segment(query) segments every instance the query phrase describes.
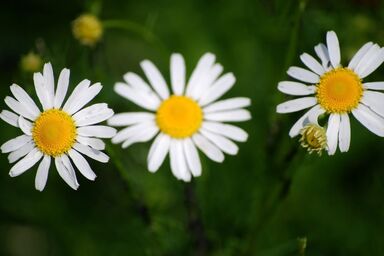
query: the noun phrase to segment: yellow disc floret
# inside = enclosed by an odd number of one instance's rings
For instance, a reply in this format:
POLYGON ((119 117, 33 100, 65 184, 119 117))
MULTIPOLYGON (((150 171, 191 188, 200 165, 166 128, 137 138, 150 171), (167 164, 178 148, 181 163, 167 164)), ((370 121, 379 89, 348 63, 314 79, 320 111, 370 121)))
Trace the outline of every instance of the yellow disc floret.
POLYGON ((320 78, 320 82, 317 86, 317 92, 316 96, 320 105, 329 113, 348 113, 358 106, 363 93, 363 89, 362 82, 358 75, 351 70, 347 68, 337 68, 326 73, 320 78))
POLYGON ((79 40, 82 44, 89 46, 92 46, 99 41, 103 33, 103 28, 101 23, 97 17, 93 15, 89 14, 84 14, 80 16, 73 22, 73 25, 72 29, 74 37, 79 40))
POLYGON ((327 141, 326 132, 324 128, 316 124, 308 124, 302 128, 300 132, 301 136, 300 141, 302 147, 307 149, 309 153, 315 152, 321 155, 322 151, 326 148, 327 144, 327 141))
POLYGON ((34 123, 32 130, 32 135, 34 142, 39 150, 43 153, 54 157, 61 155, 65 153, 70 150, 75 142, 76 136, 76 126, 74 121, 72 117, 65 112, 61 110, 55 109, 51 109, 44 112, 38 117, 34 123))
POLYGON ((173 95, 168 99, 162 102, 156 113, 156 120, 157 124, 162 132, 169 135, 174 138, 184 138, 189 137, 198 131, 202 123, 203 117, 203 113, 199 105, 193 100, 187 97, 183 96, 177 96, 173 95))

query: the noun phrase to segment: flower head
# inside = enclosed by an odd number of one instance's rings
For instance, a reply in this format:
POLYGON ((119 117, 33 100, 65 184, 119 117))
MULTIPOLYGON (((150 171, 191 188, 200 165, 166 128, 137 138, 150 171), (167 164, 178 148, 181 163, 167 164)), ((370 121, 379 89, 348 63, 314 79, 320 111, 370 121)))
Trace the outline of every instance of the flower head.
POLYGON ((31 72, 31 73, 39 71, 42 67, 43 64, 41 56, 33 52, 30 52, 26 55, 22 56, 20 66, 21 64, 21 69, 26 72, 31 72))
POLYGON ((310 154, 314 152, 318 153, 320 156, 322 153, 322 151, 326 149, 327 145, 326 130, 322 127, 316 124, 310 123, 306 125, 300 130, 301 139, 300 137, 300 143, 303 148, 307 149, 307 150, 310 154))
POLYGON ((351 114, 363 125, 369 130, 379 136, 384 137, 384 94, 376 90, 384 90, 384 82, 363 82, 363 79, 379 67, 384 62, 384 49, 373 43, 369 42, 362 46, 350 61, 347 67, 342 67, 340 63, 340 53, 339 42, 335 32, 331 31, 327 33, 327 46, 321 43, 315 46, 315 51, 320 60, 320 62, 306 52, 299 57, 309 70, 298 67, 290 67, 287 73, 292 77, 303 82, 283 81, 279 83, 278 89, 285 94, 303 97, 285 102, 277 106, 277 113, 288 113, 310 108, 294 125, 289 132, 290 137, 297 136, 304 126, 306 119, 317 120, 318 116, 324 114, 329 115, 326 134, 328 155, 334 155, 338 145, 341 152, 348 151, 350 144, 350 124, 349 115, 351 114))
POLYGON ((159 169, 168 153, 170 157, 171 169, 176 178, 185 181, 190 181, 192 176, 201 176, 202 169, 197 147, 213 161, 220 162, 224 160, 223 152, 232 155, 237 154, 238 148, 234 141, 241 142, 246 141, 248 136, 245 131, 237 127, 223 122, 239 122, 251 119, 250 113, 244 108, 250 105, 250 98, 234 98, 216 101, 235 84, 235 77, 231 72, 220 76, 223 70, 222 66, 215 62, 214 54, 206 53, 199 61, 188 82, 186 82, 186 69, 184 59, 181 54, 172 54, 170 67, 172 93, 169 89, 165 80, 157 68, 148 59, 140 63, 142 67, 150 85, 137 75, 130 72, 124 75, 125 83, 116 83, 114 89, 121 96, 147 110, 143 112, 131 112, 117 114, 107 121, 111 126, 128 126, 116 134, 112 141, 114 143, 122 143, 122 147, 125 148, 135 143, 148 141, 156 136, 148 154, 148 170, 154 172, 159 169))
POLYGON ((91 14, 84 14, 76 18, 73 22, 72 31, 75 38, 81 42, 81 44, 88 46, 92 46, 96 44, 101 38, 103 33, 103 27, 99 19, 95 16, 91 14))
POLYGON ((55 91, 53 70, 51 64, 49 63, 44 65, 43 73, 34 73, 35 90, 42 106, 42 112, 30 96, 20 86, 13 84, 10 88, 14 97, 7 96, 4 101, 12 111, 4 110, 0 113, 0 118, 11 125, 20 128, 24 134, 8 141, 0 147, 2 153, 10 153, 8 157, 10 164, 18 161, 11 169, 9 175, 14 177, 23 173, 40 161, 35 180, 36 189, 42 191, 46 184, 51 161, 53 158, 58 173, 71 188, 76 189, 79 187, 73 165, 88 179, 93 180, 97 177, 82 154, 101 162, 108 162, 109 157, 101 151, 105 148, 105 143, 98 138, 111 138, 116 134, 116 130, 110 127, 97 124, 108 119, 113 115, 113 111, 104 103, 98 103, 84 108, 100 91, 102 87, 99 83, 91 85, 90 81, 85 79, 77 85, 72 93, 63 105, 68 88, 70 71, 66 69, 61 70, 55 91))

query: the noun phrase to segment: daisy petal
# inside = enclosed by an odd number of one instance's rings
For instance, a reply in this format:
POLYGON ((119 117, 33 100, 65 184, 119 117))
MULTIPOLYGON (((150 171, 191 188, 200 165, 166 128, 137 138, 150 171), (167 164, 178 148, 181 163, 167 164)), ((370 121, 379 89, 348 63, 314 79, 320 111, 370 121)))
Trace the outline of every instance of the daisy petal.
POLYGON ((381 137, 384 137, 384 119, 375 113, 367 107, 361 104, 359 104, 359 106, 353 110, 352 109, 352 113, 359 122, 363 125, 370 131, 381 137))
POLYGON ((148 170, 153 173, 157 171, 162 164, 165 158, 169 151, 170 147, 171 138, 167 135, 160 133, 153 142, 149 151, 148 158, 148 170))
POLYGON ((96 176, 96 175, 91 168, 89 164, 85 158, 75 150, 72 149, 68 151, 68 152, 69 157, 71 158, 73 162, 76 167, 80 172, 83 176, 90 180, 95 180, 96 176))
POLYGON ((97 103, 83 109, 78 112, 74 115, 72 116, 75 121, 77 126, 83 126, 90 125, 102 122, 108 119, 113 116, 114 113, 112 109, 108 108, 108 105, 105 103, 97 103))
POLYGON ((2 110, 0 114, 0 118, 4 121, 11 125, 15 127, 18 127, 18 115, 14 114, 14 113, 7 110, 2 110))
POLYGON ((40 110, 39 109, 36 105, 34 101, 32 99, 27 93, 24 89, 19 86, 15 84, 12 84, 10 88, 13 95, 15 96, 16 100, 20 102, 35 118, 40 114, 40 110))
POLYGON ((26 155, 30 152, 35 148, 35 143, 34 145, 33 141, 29 141, 29 142, 25 144, 16 150, 12 152, 8 155, 8 159, 9 163, 13 163, 15 162, 26 155))
POLYGON ((77 129, 77 134, 87 137, 92 137, 107 138, 111 138, 116 135, 116 129, 108 126, 98 125, 94 125, 92 126, 87 126, 81 127, 77 129))
POLYGON ((131 112, 127 113, 122 113, 116 114, 112 117, 108 119, 107 124, 113 126, 126 126, 144 122, 151 121, 155 119, 155 115, 153 113, 145 112, 131 112))
POLYGON ((326 134, 327 138, 328 148, 328 153, 329 155, 333 155, 335 152, 337 148, 337 144, 339 135, 340 123, 340 115, 338 114, 330 114, 330 116, 328 122, 328 126, 326 134))
POLYGON ((61 72, 59 76, 58 83, 54 99, 54 107, 58 109, 60 108, 63 102, 67 92, 69 84, 70 70, 65 68, 61 71, 61 72))
POLYGON ((230 140, 226 138, 225 137, 211 132, 207 130, 201 129, 200 128, 200 133, 209 140, 213 143, 222 151, 230 155, 236 155, 238 152, 238 146, 230 140))
POLYGON ((33 137, 25 135, 21 135, 4 143, 0 148, 2 153, 8 153, 16 150, 20 148, 33 139, 31 138, 33 137))
POLYGON ((171 59, 170 69, 171 75, 171 82, 173 93, 176 95, 182 95, 184 91, 185 85, 185 81, 186 71, 185 62, 183 56, 180 54, 172 54, 171 59))
POLYGON ((208 113, 215 112, 219 111, 232 110, 240 108, 247 107, 251 104, 251 100, 248 98, 242 97, 238 97, 236 98, 232 98, 224 100, 218 101, 209 105, 204 108, 204 113, 208 113))
POLYGON ((361 59, 356 66, 357 67, 353 70, 359 75, 359 77, 362 72, 369 64, 372 60, 372 59, 376 57, 378 52, 380 51, 380 47, 376 44, 373 44, 368 50, 361 58, 361 59))
POLYGON ((150 140, 159 132, 159 128, 154 126, 150 127, 148 127, 145 129, 130 137, 126 140, 124 142, 122 145, 122 148, 126 148, 135 143, 142 142, 146 142, 150 140))
POLYGON ((362 69, 360 74, 360 78, 364 78, 369 75, 379 67, 384 61, 384 48, 381 48, 380 51, 377 52, 377 56, 373 58, 365 68, 366 69, 362 69))
POLYGON ((87 89, 90 85, 91 82, 89 80, 85 79, 84 79, 77 85, 67 100, 62 109, 67 112, 74 103, 80 100, 81 96, 82 95, 86 93, 87 89))
POLYGON ((317 55, 320 59, 325 70, 328 70, 330 61, 329 57, 329 53, 327 48, 322 42, 314 47, 314 49, 317 55))
POLYGON ((53 107, 54 95, 54 78, 53 71, 51 63, 46 63, 43 68, 44 86, 47 96, 48 108, 52 108, 53 107))
POLYGON ((367 42, 369 43, 364 44, 356 53, 352 58, 350 62, 349 63, 348 68, 352 70, 355 70, 356 67, 361 60, 362 58, 368 51, 373 45, 373 43, 371 42, 367 42))
POLYGON ((47 155, 44 155, 43 159, 40 163, 36 174, 35 181, 35 186, 36 190, 41 191, 43 191, 46 185, 47 180, 51 161, 51 157, 47 155))
POLYGON ((103 163, 107 163, 109 161, 109 157, 107 155, 100 151, 89 147, 85 145, 83 145, 79 143, 75 143, 73 147, 75 149, 81 153, 95 160, 103 163))
POLYGON ((184 154, 183 148, 182 141, 173 139, 172 141, 171 139, 170 150, 170 156, 171 168, 172 172, 176 178, 182 180, 188 183, 191 179, 191 174, 188 170, 186 160, 184 154))
POLYGON ((279 113, 287 113, 296 112, 313 106, 317 104, 317 99, 314 97, 302 97, 304 98, 293 99, 295 100, 290 100, 280 104, 276 107, 276 112, 279 113))
POLYGON ((225 111, 221 112, 216 112, 205 114, 204 117, 207 120, 211 121, 228 122, 239 122, 246 121, 251 119, 251 115, 249 111, 247 110, 242 109, 238 109, 238 110, 225 111))
POLYGON ((384 117, 384 93, 372 91, 365 91, 361 100, 361 102, 367 106, 375 112, 381 116, 384 117))
POLYGON ((199 134, 194 134, 196 135, 193 135, 192 139, 195 144, 207 157, 216 162, 218 162, 220 163, 224 161, 224 155, 222 151, 213 144, 206 138, 203 136, 199 134))
POLYGON ((226 93, 226 92, 232 88, 236 80, 235 76, 231 73, 227 73, 221 77, 209 88, 202 95, 199 101, 200 106, 204 106, 216 100, 226 93))
POLYGON ((350 126, 350 122, 348 114, 344 114, 340 115, 341 119, 340 120, 339 139, 339 147, 341 152, 347 152, 349 149, 351 137, 350 126))
POLYGON ((141 77, 136 74, 132 72, 127 72, 123 77, 127 84, 138 90, 146 92, 150 92, 157 97, 151 88, 141 77))
POLYGON ((370 82, 368 83, 364 83, 363 86, 365 89, 378 90, 384 90, 384 82, 370 82))
POLYGON ((219 64, 215 64, 211 67, 213 68, 207 69, 202 75, 201 73, 200 78, 198 84, 192 92, 190 97, 195 100, 198 101, 204 94, 207 88, 210 88, 217 79, 222 72, 223 71, 223 67, 219 64))
POLYGON ((23 173, 28 170, 36 164, 43 156, 43 154, 36 148, 31 151, 22 159, 13 166, 10 171, 9 174, 11 177, 15 177, 22 174, 23 173))
POLYGON ((18 124, 20 128, 24 133, 25 134, 29 136, 33 135, 32 134, 32 127, 33 127, 32 123, 26 120, 21 116, 19 116, 18 124))
POLYGON ((145 122, 136 124, 132 126, 127 127, 119 131, 112 139, 112 143, 116 144, 120 143, 135 135, 141 131, 152 127, 158 128, 157 127, 155 123, 156 122, 151 121, 149 122, 145 122))
POLYGON ((232 140, 240 142, 244 142, 248 139, 248 135, 245 131, 238 127, 232 125, 215 122, 204 121, 202 125, 202 128, 209 131, 217 134, 222 135, 232 140))
POLYGON ((328 50, 331 63, 334 68, 338 67, 340 64, 340 58, 341 60, 339 42, 336 34, 334 31, 330 31, 328 32, 327 33, 326 39, 327 43, 327 48, 328 50))
POLYGON ((91 147, 97 150, 104 150, 105 148, 105 144, 101 139, 88 137, 84 137, 80 135, 77 135, 76 140, 80 143, 91 147))
POLYGON ((292 137, 293 137, 297 136, 300 132, 301 129, 305 126, 309 119, 318 121, 317 120, 319 115, 325 113, 325 109, 324 111, 320 106, 321 105, 316 105, 304 114, 292 127, 289 132, 289 136, 292 137))
POLYGON ((148 93, 143 93, 143 91, 134 90, 134 89, 123 83, 116 83, 114 87, 114 91, 121 96, 125 98, 139 106, 148 110, 156 111, 161 102, 158 98, 148 93))
POLYGON ((319 81, 319 76, 311 71, 298 67, 293 66, 288 69, 287 74, 292 77, 298 80, 309 83, 313 84, 317 84, 319 81))
POLYGON ((33 77, 35 88, 36 93, 42 106, 44 110, 50 109, 49 101, 48 99, 49 97, 44 85, 44 78, 42 74, 38 72, 36 73, 34 73, 33 77))
POLYGON ((320 75, 324 74, 325 70, 323 66, 313 57, 310 55, 306 53, 303 53, 300 57, 300 58, 305 65, 312 71, 319 75, 320 75))
POLYGON ((33 114, 25 107, 20 102, 9 96, 7 96, 4 101, 9 108, 18 114, 23 116, 29 119, 30 120, 35 120, 36 116, 36 115, 33 114))
POLYGON ((60 157, 56 157, 55 160, 56 169, 61 177, 72 189, 77 190, 79 186, 78 182, 77 181, 75 173, 71 163, 67 156, 65 154, 60 157))
POLYGON ((210 70, 215 61, 215 55, 211 53, 205 53, 199 60, 194 70, 193 71, 191 76, 188 82, 185 95, 189 97, 193 97, 192 96, 196 90, 197 86, 198 88, 202 76, 204 76, 207 71, 210 70))
POLYGON ((196 177, 200 176, 202 172, 202 169, 200 159, 196 148, 194 144, 190 138, 185 138, 187 139, 184 139, 182 143, 183 143, 184 152, 188 166, 193 176, 196 177))
POLYGON ((66 111, 67 113, 71 115, 77 112, 78 111, 87 104, 101 91, 102 87, 100 83, 96 83, 94 84, 85 90, 84 94, 80 95, 77 101, 72 102, 72 103, 66 111))
POLYGON ((143 60, 140 64, 146 76, 154 89, 162 99, 167 99, 169 96, 169 90, 165 81, 163 77, 160 72, 152 62, 148 60, 143 60))
POLYGON ((283 81, 278 83, 278 90, 288 95, 301 96, 314 94, 316 91, 316 86, 308 86, 304 84, 296 82, 290 81, 283 81))

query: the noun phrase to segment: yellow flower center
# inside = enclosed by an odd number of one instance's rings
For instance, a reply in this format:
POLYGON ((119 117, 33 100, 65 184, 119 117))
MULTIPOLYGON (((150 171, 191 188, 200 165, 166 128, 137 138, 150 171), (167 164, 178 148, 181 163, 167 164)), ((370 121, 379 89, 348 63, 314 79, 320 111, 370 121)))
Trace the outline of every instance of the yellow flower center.
POLYGON ((74 121, 70 115, 65 112, 61 110, 55 109, 51 109, 44 112, 38 117, 34 123, 32 130, 32 136, 35 143, 38 149, 45 154, 55 157, 63 154, 70 150, 75 142, 76 136, 76 126, 74 121))
POLYGON ((322 151, 326 148, 327 144, 327 141, 326 132, 324 128, 316 124, 308 124, 301 129, 300 133, 302 137, 300 138, 300 142, 302 147, 307 149, 309 153, 315 152, 321 155, 322 151))
POLYGON ((326 73, 322 76, 318 85, 317 86, 317 92, 316 96, 320 105, 329 113, 347 113, 356 108, 359 103, 363 93, 363 89, 362 82, 358 75, 351 70, 346 68, 337 68, 326 73))
POLYGON ((72 28, 74 36, 77 39, 83 44, 85 45, 92 46, 97 42, 99 41, 103 33, 103 28, 101 23, 97 17, 93 15, 89 14, 84 14, 80 16, 73 22, 73 28, 72 28))
POLYGON ((183 96, 177 96, 173 95, 168 99, 162 102, 156 113, 156 120, 157 124, 162 132, 167 134, 174 138, 182 138, 189 137, 195 133, 200 127, 202 123, 203 117, 203 113, 199 105, 193 100, 187 97, 183 96))

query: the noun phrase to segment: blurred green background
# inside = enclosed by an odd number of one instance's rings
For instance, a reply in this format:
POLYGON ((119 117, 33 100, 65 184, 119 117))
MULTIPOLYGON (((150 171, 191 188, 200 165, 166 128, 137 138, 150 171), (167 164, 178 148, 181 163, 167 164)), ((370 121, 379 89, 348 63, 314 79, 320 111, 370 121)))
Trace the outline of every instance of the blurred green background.
MULTIPOLYGON (((276 90, 278 81, 289 79, 285 73, 289 65, 301 65, 298 57, 303 51, 314 54, 313 47, 319 42, 324 42, 326 30, 335 30, 339 37, 344 65, 362 44, 370 40, 384 46, 384 3, 379 0, 334 1, 330 0, 240 0, 128 1, 124 0, 96 1, 69 0, 65 1, 36 0, 32 1, 2 1, 0 11, 0 94, 2 98, 10 94, 9 86, 14 82, 33 92, 32 74, 20 71, 20 58, 32 50, 41 54, 44 60, 52 63, 56 76, 64 66, 71 69, 71 89, 84 78, 101 82, 105 87, 96 100, 107 102, 117 112, 139 109, 116 95, 112 89, 115 82, 121 81, 123 73, 130 71, 143 75, 138 63, 145 58, 151 59, 169 80, 169 57, 172 52, 180 52, 185 56, 189 75, 202 54, 208 51, 213 52, 226 71, 233 71, 237 79, 236 86, 224 96, 247 96, 252 98, 251 108, 253 120, 240 125, 251 135, 247 143, 241 144, 239 154, 234 157, 228 155, 222 165, 207 160, 201 153, 204 174, 188 185, 178 181, 170 173, 168 160, 155 175, 146 171, 146 157, 150 143, 134 145, 126 150, 110 145, 108 151, 112 158, 109 164, 102 165, 90 160, 98 177, 93 183, 78 175, 80 187, 76 192, 64 183, 52 166, 46 189, 41 193, 33 189, 36 167, 15 179, 8 176, 10 167, 4 154, 0 155, 0 255, 22 256, 49 255, 233 255, 281 256, 286 255, 384 255, 384 140, 371 133, 352 119, 352 144, 349 152, 331 157, 306 154, 296 140, 288 137, 289 128, 301 114, 275 115, 275 106, 287 98, 276 90), (103 21, 118 20, 126 24, 118 28, 105 29, 102 41, 93 48, 82 46, 72 37, 71 24, 76 17, 85 12, 94 12, 103 21)), ((0 144, 18 135, 21 131, 1 122, 0 144)), ((384 81, 384 66, 379 68, 367 81, 384 81)), ((7 109, 1 101, 0 108, 7 109)))

